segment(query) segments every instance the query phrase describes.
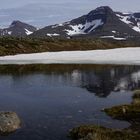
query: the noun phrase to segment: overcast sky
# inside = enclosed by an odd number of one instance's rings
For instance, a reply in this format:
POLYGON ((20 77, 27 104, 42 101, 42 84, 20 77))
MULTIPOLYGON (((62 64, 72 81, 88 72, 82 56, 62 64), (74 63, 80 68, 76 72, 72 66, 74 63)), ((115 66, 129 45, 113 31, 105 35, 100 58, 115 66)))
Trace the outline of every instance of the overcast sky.
POLYGON ((13 20, 20 20, 27 23, 32 24, 38 27, 42 27, 51 24, 60 23, 85 14, 99 6, 110 6, 113 10, 118 11, 127 12, 140 11, 140 0, 0 0, 0 27, 5 27, 9 25, 13 20))

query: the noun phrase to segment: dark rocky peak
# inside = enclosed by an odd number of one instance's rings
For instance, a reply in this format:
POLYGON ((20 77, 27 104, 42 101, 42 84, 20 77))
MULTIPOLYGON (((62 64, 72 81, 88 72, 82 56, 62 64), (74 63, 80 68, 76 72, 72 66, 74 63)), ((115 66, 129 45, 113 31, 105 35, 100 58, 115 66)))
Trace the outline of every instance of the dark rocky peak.
POLYGON ((12 22, 9 28, 24 28, 34 31, 37 29, 35 27, 26 23, 22 22, 18 20, 16 20, 12 22))
POLYGON ((139 13, 135 13, 132 15, 136 18, 140 19, 140 12, 139 13))
POLYGON ((96 9, 91 11, 89 14, 93 14, 91 13, 96 14, 104 14, 113 13, 113 10, 108 6, 103 6, 96 8, 96 9))
POLYGON ((87 14, 89 15, 87 16, 91 16, 102 15, 114 14, 113 10, 109 7, 107 6, 101 6, 103 7, 99 7, 94 10, 93 10, 87 14))
POLYGON ((22 22, 18 20, 15 21, 14 20, 8 28, 3 28, 5 29, 0 30, 0 36, 10 36, 23 37, 31 34, 38 29, 33 26, 26 23, 22 22))
POLYGON ((116 16, 112 9, 110 7, 106 6, 101 6, 103 7, 99 7, 94 10, 93 10, 89 13, 87 15, 87 21, 91 21, 96 19, 100 19, 104 22, 106 22, 106 19, 109 17, 116 16))
POLYGON ((100 20, 104 23, 105 23, 108 16, 112 15, 116 16, 112 9, 110 7, 106 6, 101 6, 103 7, 99 7, 94 10, 90 11, 88 14, 78 18, 71 21, 71 24, 75 25, 76 24, 85 24, 87 22, 91 22, 96 20, 100 20))
POLYGON ((10 26, 11 27, 18 26, 22 26, 20 25, 26 24, 18 20, 15 21, 13 21, 10 26))

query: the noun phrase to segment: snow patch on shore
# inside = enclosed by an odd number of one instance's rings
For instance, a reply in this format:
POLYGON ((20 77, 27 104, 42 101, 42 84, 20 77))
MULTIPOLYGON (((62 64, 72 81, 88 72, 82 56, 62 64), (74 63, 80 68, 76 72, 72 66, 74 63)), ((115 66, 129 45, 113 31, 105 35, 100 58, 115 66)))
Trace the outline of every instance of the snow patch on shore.
POLYGON ((54 52, 37 53, 31 54, 23 54, 12 56, 8 56, 0 57, 0 64, 119 64, 136 65, 140 65, 140 47, 135 47, 137 48, 122 48, 105 50, 101 50, 83 51, 72 51, 54 52))

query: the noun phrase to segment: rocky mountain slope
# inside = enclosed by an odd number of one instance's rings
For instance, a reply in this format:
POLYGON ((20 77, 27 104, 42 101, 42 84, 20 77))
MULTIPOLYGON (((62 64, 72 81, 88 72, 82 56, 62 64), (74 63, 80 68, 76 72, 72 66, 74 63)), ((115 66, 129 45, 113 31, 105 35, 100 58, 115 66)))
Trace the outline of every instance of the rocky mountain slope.
POLYGON ((67 22, 65 22, 61 24, 50 25, 38 30, 33 26, 27 24, 20 21, 13 21, 11 25, 7 28, 3 29, 0 29, 0 36, 8 36, 25 37, 27 36, 39 38, 42 37, 47 37, 68 38, 80 38, 87 37, 94 38, 92 37, 103 38, 107 38, 117 40, 125 40, 135 38, 140 38, 140 13, 128 13, 114 12, 110 7, 106 6, 101 6, 103 7, 99 7, 94 10, 93 10, 87 14, 80 17, 67 22))
POLYGON ((108 38, 112 38, 118 40, 124 40, 128 38, 129 37, 139 36, 140 34, 134 30, 131 26, 122 20, 121 15, 113 11, 110 7, 106 6, 102 6, 104 7, 99 7, 92 11, 87 14, 80 17, 72 20, 68 22, 62 23, 64 24, 59 24, 48 26, 37 31, 32 34, 32 36, 37 37, 68 37, 66 38, 73 37, 93 37, 108 38))
POLYGON ((24 23, 20 21, 13 21, 9 27, 7 28, 1 29, 0 32, 0 36, 9 36, 22 37, 27 36, 31 34, 38 29, 33 26, 25 23, 24 23))
POLYGON ((140 34, 140 13, 126 13, 116 12, 116 14, 122 22, 123 22, 129 25, 129 27, 136 31, 137 32, 139 32, 140 34))

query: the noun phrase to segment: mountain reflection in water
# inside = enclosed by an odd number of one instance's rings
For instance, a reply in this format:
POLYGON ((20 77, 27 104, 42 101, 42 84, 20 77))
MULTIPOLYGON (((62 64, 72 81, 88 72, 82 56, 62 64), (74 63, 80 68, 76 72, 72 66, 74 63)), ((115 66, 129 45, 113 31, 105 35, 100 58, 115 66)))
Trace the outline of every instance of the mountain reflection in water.
MULTIPOLYGON (((3 74, 10 75, 14 80, 12 81, 16 82, 16 77, 29 76, 27 75, 34 74, 40 74, 40 73, 44 75, 49 76, 49 81, 48 85, 54 84, 55 82, 53 81, 57 81, 56 85, 57 84, 59 85, 61 84, 65 85, 69 85, 81 87, 87 89, 90 93, 94 93, 96 96, 101 97, 107 97, 111 92, 115 92, 119 91, 123 92, 124 91, 130 91, 136 89, 140 87, 140 67, 138 66, 121 66, 101 65, 10 65, 6 66, 0 66, 0 71, 1 75, 3 74)), ((18 80, 17 83, 15 84, 18 84, 18 80)))
POLYGON ((23 122, 22 128, 18 131, 12 134, 5 137, 1 136, 0 135, 0 139, 5 140, 68 140, 67 135, 69 130, 74 127, 83 124, 94 124, 101 125, 106 127, 122 129, 130 126, 131 125, 127 122, 112 119, 103 112, 101 111, 103 108, 107 108, 118 105, 123 104, 129 104, 132 100, 132 94, 131 90, 136 89, 140 87, 140 66, 128 66, 94 65, 2 65, 0 67, 0 110, 8 111, 11 110, 16 112, 21 118, 23 122))
POLYGON ((124 91, 133 90, 140 87, 140 71, 134 67, 130 67, 124 68, 123 69, 119 67, 114 67, 116 68, 105 69, 101 71, 94 71, 86 72, 82 74, 82 86, 92 93, 94 93, 98 96, 101 97, 105 97, 109 95, 112 91, 124 91))

